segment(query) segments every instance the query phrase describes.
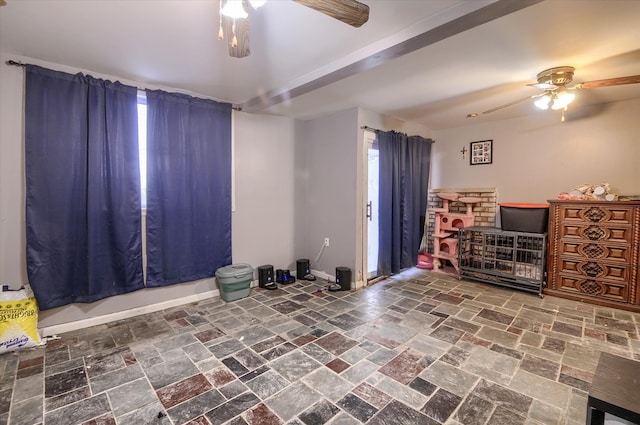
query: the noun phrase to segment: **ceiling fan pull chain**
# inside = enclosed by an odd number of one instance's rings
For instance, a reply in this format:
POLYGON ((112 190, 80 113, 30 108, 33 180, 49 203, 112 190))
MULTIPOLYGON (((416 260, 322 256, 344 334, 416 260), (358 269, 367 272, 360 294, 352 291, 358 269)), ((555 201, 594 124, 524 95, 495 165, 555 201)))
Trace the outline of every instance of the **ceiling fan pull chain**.
POLYGON ((232 30, 233 36, 231 44, 233 48, 237 47, 238 43, 236 35, 236 20, 234 17, 233 21, 232 30))
POLYGON ((222 1, 220 1, 219 4, 219 26, 218 39, 223 41, 224 35, 222 24, 222 1))

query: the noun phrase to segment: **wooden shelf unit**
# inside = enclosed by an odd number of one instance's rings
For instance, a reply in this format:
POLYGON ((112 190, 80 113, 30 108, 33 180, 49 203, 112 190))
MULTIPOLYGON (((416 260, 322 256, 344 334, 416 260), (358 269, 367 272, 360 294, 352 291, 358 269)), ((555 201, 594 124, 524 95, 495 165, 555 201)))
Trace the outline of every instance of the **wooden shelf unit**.
POLYGON ((556 296, 593 304, 640 312, 640 279, 638 275, 638 267, 640 252, 640 201, 568 201, 550 200, 549 222, 548 272, 548 283, 545 293, 556 296))

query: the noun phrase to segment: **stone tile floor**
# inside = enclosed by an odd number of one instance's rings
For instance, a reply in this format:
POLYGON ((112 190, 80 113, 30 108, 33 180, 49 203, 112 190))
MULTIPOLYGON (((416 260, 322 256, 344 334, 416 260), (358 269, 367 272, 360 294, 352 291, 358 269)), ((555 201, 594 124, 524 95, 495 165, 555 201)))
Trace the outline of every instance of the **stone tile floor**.
POLYGON ((455 279, 445 275, 413 269, 362 290, 343 292, 325 292, 326 282, 300 281, 273 291, 252 289, 251 296, 227 304, 218 298, 65 334, 41 347, 0 356, 0 424, 19 425, 189 424, 193 425, 350 424, 585 424, 586 395, 602 350, 640 361, 640 315, 546 296, 543 300, 535 295, 455 279))

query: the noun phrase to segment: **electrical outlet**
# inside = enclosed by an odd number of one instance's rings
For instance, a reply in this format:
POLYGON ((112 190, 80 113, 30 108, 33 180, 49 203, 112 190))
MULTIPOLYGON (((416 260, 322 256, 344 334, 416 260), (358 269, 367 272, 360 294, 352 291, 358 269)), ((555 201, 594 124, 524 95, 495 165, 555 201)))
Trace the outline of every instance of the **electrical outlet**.
POLYGON ((325 238, 324 239, 324 246, 329 247, 330 245, 329 238, 327 237, 325 238))

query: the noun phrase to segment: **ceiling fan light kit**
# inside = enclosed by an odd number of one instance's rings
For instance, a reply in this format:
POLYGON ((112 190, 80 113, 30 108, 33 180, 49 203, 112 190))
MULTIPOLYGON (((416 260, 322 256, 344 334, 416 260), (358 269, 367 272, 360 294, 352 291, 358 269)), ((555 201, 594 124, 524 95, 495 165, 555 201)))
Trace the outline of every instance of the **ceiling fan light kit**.
POLYGON ((552 106, 551 106, 553 110, 566 109, 569 104, 575 99, 575 93, 570 93, 566 91, 560 91, 554 94, 552 106))
POLYGON ((257 9, 263 5, 268 1, 266 0, 249 0, 249 2, 254 9, 257 9))
POLYGON ((223 15, 233 19, 244 19, 248 17, 248 13, 245 11, 242 0, 227 0, 223 7, 223 1, 220 2, 220 13, 223 15))
POLYGON ((566 90, 562 90, 557 92, 551 91, 545 94, 535 101, 534 102, 536 107, 542 110, 546 110, 550 107, 554 110, 565 109, 565 111, 567 107, 575 98, 575 94, 567 92, 566 90))
POLYGON ((223 41, 225 32, 223 28, 223 17, 225 18, 224 27, 226 27, 227 32, 231 32, 232 36, 229 46, 229 52, 232 57, 241 57, 248 56, 249 52, 248 45, 248 20, 249 15, 246 9, 251 9, 255 10, 265 4, 267 0, 248 0, 248 4, 244 4, 247 0, 219 0, 219 24, 218 39, 223 41), (242 20, 246 26, 241 26, 240 29, 245 28, 246 36, 246 41, 247 47, 244 49, 238 49, 238 38, 236 34, 238 28, 236 25, 236 20, 242 20))
MULTIPOLYGON (((545 90, 545 93, 533 103, 536 107, 542 110, 546 110, 550 108, 553 110, 561 110, 566 111, 568 106, 575 98, 575 94, 567 91, 566 84, 569 84, 573 79, 575 68, 570 66, 560 66, 544 70, 536 75, 537 83, 528 85, 545 90)), ((562 120, 564 122, 564 115, 562 120)))
POLYGON ((552 99, 552 95, 546 94, 535 101, 534 100, 534 105, 538 108, 542 110, 546 110, 548 109, 552 99))
MULTIPOLYGON (((575 90, 581 90, 602 87, 618 86, 619 85, 640 83, 640 75, 614 78, 585 82, 569 87, 566 86, 573 81, 575 68, 571 66, 559 66, 543 70, 536 75, 537 83, 527 84, 527 86, 534 87, 544 90, 542 94, 531 96, 493 108, 483 112, 483 114, 488 114, 530 99, 535 99, 534 104, 538 109, 545 110, 549 109, 562 111, 561 121, 565 122, 565 117, 564 113, 569 105, 575 100, 575 90)), ((470 113, 467 117, 472 116, 470 113)))
MULTIPOLYGON (((265 4, 268 0, 219 0, 219 26, 218 39, 223 40, 226 33, 232 33, 232 38, 228 46, 229 56, 237 58, 242 58, 248 56, 250 52, 249 43, 249 19, 252 13, 265 4)), ((293 0, 293 2, 312 9, 330 17, 341 21, 356 28, 361 26, 368 21, 369 13, 369 6, 356 0, 293 0)))

